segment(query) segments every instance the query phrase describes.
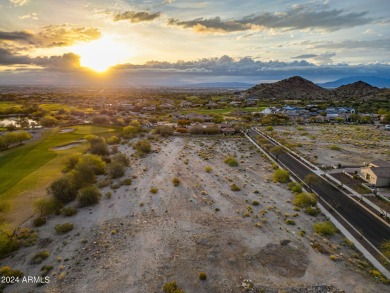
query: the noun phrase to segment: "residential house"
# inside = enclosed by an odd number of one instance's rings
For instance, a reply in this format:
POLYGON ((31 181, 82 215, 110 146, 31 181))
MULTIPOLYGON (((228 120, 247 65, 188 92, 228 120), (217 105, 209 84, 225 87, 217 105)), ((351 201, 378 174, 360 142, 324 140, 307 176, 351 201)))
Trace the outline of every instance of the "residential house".
POLYGON ((390 162, 389 162, 382 160, 375 160, 366 166, 361 168, 361 177, 368 182, 376 186, 381 187, 390 186, 390 162))
POLYGON ((232 135, 236 133, 236 130, 233 128, 222 128, 221 130, 224 135, 232 135))
POLYGON ((206 104, 205 103, 205 107, 209 109, 219 108, 218 107, 219 105, 217 103, 210 101, 206 104))
POLYGON ((142 110, 144 112, 155 112, 156 110, 156 106, 154 105, 150 105, 152 106, 146 106, 142 107, 141 111, 142 110))
POLYGON ((184 101, 181 101, 180 106, 182 108, 188 108, 192 106, 192 102, 186 100, 182 100, 184 101))
POLYGON ((170 110, 175 108, 173 104, 168 103, 164 103, 160 105, 160 108, 166 110, 170 110))

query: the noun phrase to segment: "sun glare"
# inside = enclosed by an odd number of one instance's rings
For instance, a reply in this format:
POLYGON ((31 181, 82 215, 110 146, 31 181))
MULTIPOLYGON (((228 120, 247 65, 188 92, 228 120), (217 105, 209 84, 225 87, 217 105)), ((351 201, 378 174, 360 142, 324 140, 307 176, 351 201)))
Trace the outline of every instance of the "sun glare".
POLYGON ((101 73, 107 70, 108 68, 117 64, 124 63, 127 59, 133 55, 132 50, 123 44, 117 41, 111 37, 103 37, 101 39, 87 43, 81 44, 73 47, 72 51, 80 56, 80 65, 101 73))

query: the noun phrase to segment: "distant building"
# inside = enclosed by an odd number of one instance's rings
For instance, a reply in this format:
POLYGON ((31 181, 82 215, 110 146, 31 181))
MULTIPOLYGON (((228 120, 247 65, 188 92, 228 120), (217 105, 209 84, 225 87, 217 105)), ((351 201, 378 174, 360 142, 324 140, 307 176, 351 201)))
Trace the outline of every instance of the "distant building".
POLYGON ((361 177, 368 182, 376 186, 381 187, 390 186, 390 162, 389 162, 382 160, 376 160, 367 165, 366 167, 361 167, 361 177))
POLYGON ((185 100, 183 101, 181 101, 180 106, 180 107, 184 108, 188 108, 192 106, 192 102, 185 100))
POLYGON ((164 103, 160 105, 161 110, 162 109, 164 109, 168 110, 173 109, 175 108, 173 104, 168 103, 164 103))
POLYGON ((154 105, 150 106, 146 106, 141 108, 143 109, 140 109, 144 112, 155 112, 156 110, 156 106, 154 105))

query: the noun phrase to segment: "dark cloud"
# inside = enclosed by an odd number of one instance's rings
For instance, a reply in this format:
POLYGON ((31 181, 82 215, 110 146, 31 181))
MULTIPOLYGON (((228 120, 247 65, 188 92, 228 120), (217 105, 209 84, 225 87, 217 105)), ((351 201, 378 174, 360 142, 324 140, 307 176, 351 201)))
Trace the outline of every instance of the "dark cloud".
POLYGON ((80 27, 73 27, 63 24, 65 25, 52 25, 43 27, 39 33, 35 35, 35 40, 36 38, 38 44, 45 47, 49 47, 68 46, 72 45, 78 41, 90 41, 98 39, 101 37, 101 33, 98 28, 80 27))
POLYGON ((74 53, 70 53, 64 54, 60 56, 40 57, 32 58, 28 56, 15 54, 11 51, 6 49, 0 48, 0 65, 33 65, 41 67, 45 69, 57 71, 69 71, 76 70, 80 69, 80 57, 74 53))
POLYGON ((315 54, 305 54, 303 55, 296 56, 294 57, 290 57, 293 59, 308 59, 313 58, 319 56, 315 54))
POLYGON ((34 64, 39 65, 51 70, 62 71, 71 71, 76 69, 80 69, 80 57, 77 55, 73 53, 67 53, 60 56, 40 57, 34 59, 34 64))
POLYGON ((267 12, 259 14, 255 14, 247 16, 241 19, 221 20, 220 16, 208 19, 200 18, 188 21, 182 21, 175 19, 170 19, 169 24, 183 27, 184 28, 193 28, 195 31, 207 33, 220 32, 225 33, 255 29, 271 28, 280 29, 298 30, 303 29, 320 29, 328 31, 332 31, 364 25, 373 22, 374 19, 367 17, 367 12, 351 13, 341 9, 325 10, 319 11, 304 5, 298 5, 293 8, 285 12, 271 13, 267 12))
POLYGON ((270 70, 283 68, 304 67, 315 67, 315 65, 307 62, 308 61, 296 61, 288 63, 285 62, 275 61, 264 62, 255 60, 250 57, 246 57, 235 59, 225 55, 221 57, 209 58, 204 58, 193 61, 179 61, 174 63, 153 61, 148 62, 143 65, 139 65, 127 64, 116 66, 116 70, 123 70, 155 72, 196 72, 204 74, 220 75, 250 75, 257 74, 264 70, 270 70))
POLYGON ((26 64, 30 64, 32 63, 32 59, 31 58, 27 56, 15 55, 10 51, 6 49, 0 48, 0 65, 7 65, 26 64))
POLYGON ((17 43, 22 43, 30 45, 37 47, 52 47, 69 46, 73 45, 76 41, 91 41, 97 39, 101 37, 101 33, 98 28, 78 27, 74 27, 67 25, 51 25, 40 28, 42 29, 37 33, 33 33, 22 31, 8 32, 0 31, 0 41, 9 41, 17 43))
POLYGON ((145 22, 152 21, 155 19, 160 17, 160 13, 159 12, 155 13, 144 12, 142 11, 138 12, 134 11, 125 11, 125 12, 114 15, 113 20, 114 21, 128 20, 129 21, 133 23, 145 22))
POLYGON ((208 19, 199 18, 189 21, 180 21, 176 19, 170 18, 168 24, 173 25, 180 26, 184 28, 193 28, 196 32, 205 33, 219 32, 224 33, 231 32, 242 31, 250 29, 250 26, 241 23, 237 21, 233 20, 222 21, 220 17, 217 17, 208 19))
POLYGON ((337 42, 320 42, 315 44, 314 48, 331 49, 370 49, 379 50, 377 49, 386 50, 390 50, 390 40, 389 38, 385 39, 379 39, 367 41, 355 40, 348 40, 337 42))
POLYGON ((24 41, 29 42, 34 39, 34 35, 28 32, 22 31, 8 32, 0 31, 0 41, 24 41))

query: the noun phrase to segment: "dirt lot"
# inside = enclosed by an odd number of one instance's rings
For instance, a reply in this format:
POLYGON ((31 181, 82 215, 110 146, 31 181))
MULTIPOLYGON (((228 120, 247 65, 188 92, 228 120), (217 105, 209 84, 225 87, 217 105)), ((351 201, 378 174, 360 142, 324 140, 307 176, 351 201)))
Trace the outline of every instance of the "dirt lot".
POLYGON ((103 194, 109 191, 113 194, 110 199, 103 198, 98 205, 82 209, 73 217, 54 216, 39 230, 39 238, 36 245, 19 250, 13 258, 2 260, 1 264, 22 270, 26 275, 39 276, 42 264, 55 266, 50 273, 50 284, 43 286, 20 284, 7 287, 6 292, 111 292, 162 292, 162 286, 167 282, 174 281, 188 293, 211 292, 241 292, 247 287, 264 288, 280 288, 303 287, 316 284, 328 284, 347 292, 385 292, 387 287, 366 272, 371 267, 357 252, 343 244, 343 235, 337 235, 327 240, 313 234, 312 227, 313 222, 324 221, 324 216, 311 217, 300 211, 295 211, 291 203, 292 195, 285 185, 275 184, 270 181, 272 174, 271 164, 267 161, 243 138, 216 139, 212 138, 187 138, 175 137, 152 143, 156 151, 143 158, 134 156, 132 146, 121 145, 119 150, 131 157, 131 167, 127 170, 126 178, 133 178, 132 185, 120 187, 114 190, 109 186, 102 189, 103 194), (75 225, 75 229, 64 235, 55 235, 54 225, 68 221, 75 225), (29 263, 33 254, 43 250, 49 251, 50 255, 41 265, 33 265, 29 263), (236 155, 240 163, 238 167, 230 167, 223 162, 227 154, 236 155), (197 275, 202 271, 207 274, 207 280, 201 281, 197 275), (180 178, 180 185, 174 186, 172 182, 173 177, 180 178), (297 225, 287 225, 284 219, 293 219, 297 225), (241 191, 230 191, 233 183, 240 187, 241 191), (151 187, 159 188, 154 195, 150 191, 151 187), (206 166, 212 166, 210 174, 204 170, 206 166), (255 199, 260 205, 252 204, 255 199))
POLYGON ((390 160, 390 132, 382 129, 378 129, 371 125, 307 125, 303 126, 277 126, 273 128, 278 137, 286 139, 289 142, 295 144, 297 151, 316 163, 316 164, 328 166, 341 164, 344 166, 362 166, 364 162, 369 162, 376 159, 390 160))

